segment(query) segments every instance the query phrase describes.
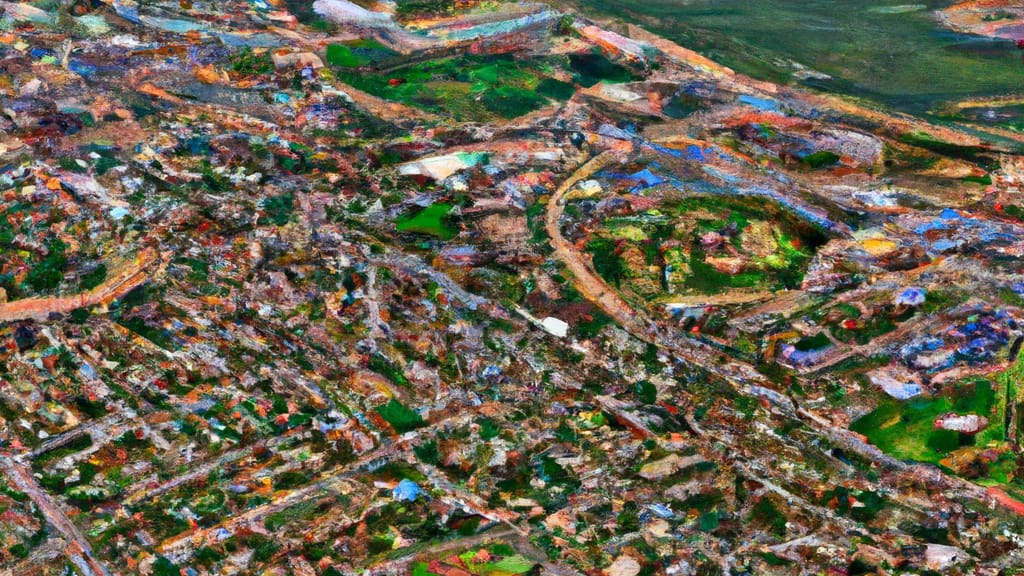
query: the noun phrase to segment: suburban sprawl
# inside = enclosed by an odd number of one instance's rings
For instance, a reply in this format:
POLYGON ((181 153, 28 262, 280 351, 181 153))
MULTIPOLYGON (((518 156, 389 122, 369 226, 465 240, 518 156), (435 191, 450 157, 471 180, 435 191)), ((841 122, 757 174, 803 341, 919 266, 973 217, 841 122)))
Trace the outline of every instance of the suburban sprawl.
MULTIPOLYGON (((852 98, 752 79, 630 22, 586 16, 567 5, 485 0, 62 0, 0 3, 0 575, 480 575, 1024 574, 1024 181, 1024 99, 967 100, 927 120, 852 98)), ((962 32, 1014 39, 1024 27, 1018 3, 968 2, 936 15, 936 21, 962 32)))

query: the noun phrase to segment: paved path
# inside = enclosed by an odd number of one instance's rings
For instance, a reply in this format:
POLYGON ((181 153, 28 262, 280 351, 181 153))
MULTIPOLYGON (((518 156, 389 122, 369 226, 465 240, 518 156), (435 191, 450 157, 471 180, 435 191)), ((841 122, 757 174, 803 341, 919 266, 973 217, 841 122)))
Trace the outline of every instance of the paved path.
POLYGON ((43 514, 47 522, 68 543, 66 553, 73 564, 86 576, 110 576, 111 572, 96 559, 87 540, 48 493, 39 486, 29 468, 9 457, 0 457, 0 463, 7 476, 18 490, 27 494, 43 514))
POLYGON ((94 289, 71 296, 39 297, 26 298, 0 304, 0 322, 9 322, 28 319, 45 320, 53 313, 67 314, 75 309, 109 303, 125 295, 148 280, 147 270, 153 265, 162 261, 160 256, 154 249, 144 249, 134 260, 94 289))

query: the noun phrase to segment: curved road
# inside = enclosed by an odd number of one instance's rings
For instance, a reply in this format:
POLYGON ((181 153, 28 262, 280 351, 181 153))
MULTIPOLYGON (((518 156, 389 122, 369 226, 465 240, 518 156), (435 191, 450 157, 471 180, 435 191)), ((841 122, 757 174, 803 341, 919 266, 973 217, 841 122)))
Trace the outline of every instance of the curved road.
POLYGON ((8 322, 29 319, 46 320, 51 313, 68 313, 76 309, 110 302, 123 296, 149 279, 146 269, 155 263, 162 263, 166 261, 156 250, 148 248, 143 250, 128 264, 114 275, 95 288, 77 295, 46 297, 33 297, 16 300, 0 304, 0 322, 8 322))
POLYGON ((573 275, 575 288, 636 338, 656 346, 691 364, 721 377, 740 394, 766 399, 783 409, 794 414, 812 429, 835 445, 877 464, 882 468, 928 480, 942 487, 994 506, 998 503, 1006 509, 1018 512, 1020 503, 1013 504, 975 484, 946 474, 931 466, 900 461, 888 455, 845 428, 838 428, 799 404, 791 397, 773 390, 772 386, 752 365, 733 358, 725 365, 716 362, 723 354, 707 344, 687 337, 663 331, 641 311, 635 310, 627 303, 598 275, 589 262, 561 232, 560 221, 565 209, 565 197, 575 184, 595 174, 614 160, 615 152, 606 151, 588 161, 565 180, 547 202, 545 218, 545 227, 555 253, 573 275))

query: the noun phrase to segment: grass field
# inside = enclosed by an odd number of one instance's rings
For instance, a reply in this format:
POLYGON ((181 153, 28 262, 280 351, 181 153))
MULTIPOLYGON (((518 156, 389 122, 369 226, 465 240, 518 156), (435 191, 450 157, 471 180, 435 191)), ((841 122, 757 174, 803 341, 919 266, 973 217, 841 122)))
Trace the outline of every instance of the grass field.
POLYGON ((396 225, 399 232, 405 232, 432 235, 448 241, 458 234, 458 229, 449 221, 448 216, 454 206, 444 203, 435 203, 425 209, 413 215, 407 215, 399 218, 396 225))
POLYGON ((929 398, 917 398, 902 402, 888 398, 872 412, 851 424, 851 429, 866 436, 870 442, 887 453, 902 459, 937 463, 949 453, 960 447, 960 434, 934 428, 933 422, 936 417, 949 412, 964 414, 971 412, 989 417, 989 427, 975 439, 976 445, 991 437, 991 430, 1002 430, 1003 418, 993 409, 997 406, 994 384, 986 379, 960 384, 953 395, 929 398))
MULTIPOLYGON (((414 63, 380 73, 354 72, 352 68, 363 64, 369 57, 348 46, 335 45, 333 64, 344 81, 376 96, 437 113, 446 114, 460 121, 484 121, 515 118, 552 103, 566 100, 576 91, 573 82, 588 87, 600 81, 625 82, 635 78, 631 71, 598 53, 558 57, 518 58, 508 55, 486 56, 459 56, 414 63), (572 77, 573 83, 553 78, 559 70, 572 77)), ((332 60, 330 50, 327 59, 332 60)))
POLYGON ((906 111, 918 113, 935 109, 940 103, 969 96, 1019 93, 1024 66, 1012 43, 958 35, 938 27, 933 11, 951 3, 943 0, 925 0, 908 4, 903 11, 873 0, 854 0, 838 3, 833 0, 659 0, 632 2, 625 0, 573 0, 585 13, 615 16, 638 23, 741 72, 766 80, 786 83, 795 81, 793 62, 832 76, 831 80, 809 80, 804 83, 827 90, 864 96, 906 111))
MULTIPOLYGON (((1021 391, 1020 383, 1024 377, 1024 363, 1019 360, 1005 371, 983 378, 971 379, 957 384, 953 389, 940 396, 903 401, 887 398, 874 410, 851 424, 851 429, 866 436, 871 443, 897 458, 937 464, 952 453, 964 446, 1006 448, 1006 405, 1007 401, 1018 402, 1021 391), (988 425, 973 438, 959 433, 935 429, 933 423, 935 418, 949 412, 960 414, 974 413, 988 418, 988 425)), ((1003 484, 1014 481, 1013 472, 1016 466, 1012 452, 1008 452, 1005 456, 990 464, 984 474, 975 480, 984 484, 1003 484)))

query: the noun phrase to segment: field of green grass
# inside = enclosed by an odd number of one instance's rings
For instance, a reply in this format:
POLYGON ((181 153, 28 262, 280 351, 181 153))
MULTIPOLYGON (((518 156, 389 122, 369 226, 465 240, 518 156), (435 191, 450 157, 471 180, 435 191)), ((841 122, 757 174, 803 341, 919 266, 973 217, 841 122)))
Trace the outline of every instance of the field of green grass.
MULTIPOLYGON (((987 447, 1001 449, 1006 447, 1006 402, 1019 400, 1021 379, 1024 375, 1024 363, 1019 360, 1007 370, 986 378, 971 379, 957 384, 954 389, 939 396, 901 401, 885 398, 876 409, 852 423, 850 429, 866 436, 870 442, 889 454, 900 459, 938 464, 951 453, 964 446, 987 447), (986 417, 989 423, 985 428, 973 437, 955 432, 935 429, 933 422, 936 417, 949 412, 960 414, 974 413, 986 417)), ((1017 464, 1011 450, 989 465, 975 480, 983 484, 1004 484, 1014 481, 1019 488, 1024 480, 1012 477, 1017 464)))
POLYGON ((574 83, 590 87, 600 81, 625 82, 635 78, 633 72, 599 54, 520 59, 509 55, 487 56, 465 55, 403 65, 378 73, 352 70, 364 63, 367 57, 360 57, 358 52, 346 46, 335 45, 333 58, 329 48, 328 59, 336 68, 341 79, 355 87, 377 96, 433 112, 445 114, 461 121, 485 121, 514 118, 529 113, 549 104, 566 100, 575 92, 574 83), (557 71, 563 71, 572 77, 573 82, 556 79, 557 71))
POLYGON ((989 439, 1000 441, 1003 419, 994 409, 997 405, 997 393, 992 382, 985 379, 961 384, 953 395, 900 401, 886 398, 875 410, 851 424, 851 429, 868 437, 869 441, 887 453, 902 459, 937 463, 949 453, 960 447, 960 433, 935 429, 933 423, 936 417, 949 412, 964 414, 971 412, 989 417, 990 422, 987 428, 974 439, 975 445, 981 445, 989 439))
POLYGON ((833 77, 829 80, 808 80, 804 83, 821 89, 863 96, 912 113, 923 113, 934 109, 943 102, 966 97, 1020 92, 1024 65, 1012 43, 960 35, 939 27, 933 12, 952 3, 944 0, 922 0, 897 11, 892 4, 868 0, 854 0, 841 3, 831 0, 651 0, 642 3, 623 0, 573 0, 587 14, 613 16, 638 23, 704 55, 754 77, 784 83, 795 82, 793 62, 833 77))
POLYGON ((458 235, 458 230, 447 217, 454 206, 448 203, 435 203, 419 212, 411 215, 406 215, 399 218, 396 225, 398 231, 436 236, 444 240, 448 240, 458 235))

